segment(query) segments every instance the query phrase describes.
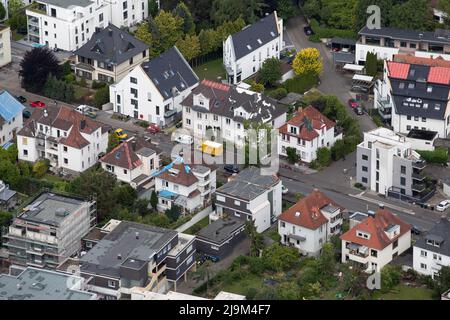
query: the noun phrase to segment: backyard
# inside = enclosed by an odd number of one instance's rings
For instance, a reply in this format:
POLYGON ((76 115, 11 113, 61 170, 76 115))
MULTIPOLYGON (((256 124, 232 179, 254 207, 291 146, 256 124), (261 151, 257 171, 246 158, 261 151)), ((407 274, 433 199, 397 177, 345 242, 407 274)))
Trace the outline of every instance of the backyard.
POLYGON ((214 60, 211 60, 205 63, 193 68, 195 72, 198 76, 200 80, 207 79, 211 80, 220 81, 224 79, 226 79, 226 75, 221 58, 218 58, 214 60))

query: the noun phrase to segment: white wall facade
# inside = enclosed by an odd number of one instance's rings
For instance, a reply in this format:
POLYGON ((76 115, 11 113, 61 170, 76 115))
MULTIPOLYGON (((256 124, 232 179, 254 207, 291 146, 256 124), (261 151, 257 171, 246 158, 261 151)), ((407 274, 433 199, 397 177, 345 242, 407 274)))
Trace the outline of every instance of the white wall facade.
POLYGON ((9 27, 6 27, 0 26, 0 68, 10 63, 11 63, 12 59, 11 54, 11 32, 9 27))
POLYGON ((441 268, 443 266, 450 266, 450 257, 439 253, 436 253, 430 250, 424 249, 414 246, 413 249, 413 269, 421 274, 430 276, 434 278, 441 268))
POLYGON ((14 138, 14 134, 20 130, 23 126, 23 118, 22 111, 20 111, 10 122, 6 122, 1 125, 0 126, 0 146, 6 143, 14 138))
POLYGON ((289 246, 293 246, 299 250, 302 255, 311 256, 319 256, 324 243, 326 243, 327 239, 327 222, 315 230, 296 225, 285 221, 279 220, 278 223, 278 231, 281 237, 281 244, 289 246), (306 239, 303 241, 289 238, 289 235, 304 237, 306 239))

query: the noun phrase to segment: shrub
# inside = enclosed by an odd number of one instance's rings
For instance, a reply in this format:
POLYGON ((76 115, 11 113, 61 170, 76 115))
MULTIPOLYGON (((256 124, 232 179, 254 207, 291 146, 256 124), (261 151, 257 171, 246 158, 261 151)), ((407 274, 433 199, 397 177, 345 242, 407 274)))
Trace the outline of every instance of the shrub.
POLYGON ((276 58, 270 58, 266 60, 265 60, 262 65, 260 70, 259 71, 259 80, 265 85, 275 86, 276 82, 280 80, 282 76, 281 61, 276 58))
POLYGON ((317 159, 316 159, 320 166, 324 167, 328 166, 331 162, 331 153, 329 149, 325 147, 320 147, 322 148, 318 148, 316 152, 317 159))
POLYGON ((307 73, 300 76, 296 76, 293 78, 287 80, 283 83, 283 87, 288 91, 286 92, 293 92, 297 93, 302 94, 308 91, 316 85, 318 81, 318 79, 316 75, 309 73, 307 73))
POLYGON ((99 89, 104 87, 108 85, 107 84, 103 82, 99 82, 95 80, 93 80, 91 85, 92 89, 99 89))
POLYGON ((387 292, 400 283, 401 277, 401 267, 397 265, 387 264, 389 265, 384 266, 381 271, 381 290, 385 292, 387 292))
POLYGON ((321 38, 330 38, 337 37, 346 38, 357 39, 357 34, 355 31, 351 30, 328 28, 320 26, 317 20, 313 19, 311 19, 310 24, 316 35, 310 36, 310 41, 312 37, 316 42, 320 41, 321 38))
POLYGON ((86 79, 82 77, 79 82, 79 85, 83 87, 86 87, 87 86, 86 79))
POLYGON ((259 93, 264 91, 264 89, 265 89, 263 84, 257 83, 256 81, 252 81, 251 84, 250 90, 257 92, 259 92, 259 93))
POLYGON ((49 166, 49 160, 45 159, 46 160, 40 160, 36 162, 33 166, 33 175, 37 178, 41 178, 48 172, 49 166))
POLYGON ((434 151, 430 151, 420 150, 417 151, 425 161, 429 163, 442 164, 446 164, 448 160, 448 150, 445 148, 440 147, 436 147, 434 151))
POLYGON ((280 100, 287 96, 288 92, 287 91, 284 87, 280 87, 273 91, 270 95, 271 97, 277 100, 280 100))
POLYGON ((288 159, 289 162, 293 164, 298 162, 300 159, 299 155, 297 154, 297 150, 295 148, 289 147, 287 149, 286 147, 286 152, 288 159))
POLYGON ((76 78, 74 74, 69 74, 65 76, 64 79, 66 82, 72 84, 76 82, 76 78))
POLYGON ((109 89, 108 85, 97 90, 94 97, 94 106, 98 108, 100 108, 105 104, 109 102, 109 89))

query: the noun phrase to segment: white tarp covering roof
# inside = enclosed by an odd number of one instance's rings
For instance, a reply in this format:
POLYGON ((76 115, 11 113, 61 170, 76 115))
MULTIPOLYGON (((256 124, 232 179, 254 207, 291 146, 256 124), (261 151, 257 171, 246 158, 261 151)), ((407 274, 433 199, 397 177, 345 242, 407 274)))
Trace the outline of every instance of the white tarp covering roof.
POLYGON ((343 69, 353 71, 362 71, 364 68, 364 66, 353 64, 345 64, 343 68, 343 69))

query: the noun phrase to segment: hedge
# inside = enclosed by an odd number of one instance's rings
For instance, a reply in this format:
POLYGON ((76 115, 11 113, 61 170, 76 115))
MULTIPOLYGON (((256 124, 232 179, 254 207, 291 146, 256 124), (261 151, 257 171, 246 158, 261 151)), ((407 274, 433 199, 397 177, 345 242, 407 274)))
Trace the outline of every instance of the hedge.
POLYGON ((316 75, 310 74, 305 74, 303 75, 294 77, 294 78, 286 80, 283 84, 283 86, 287 91, 288 92, 294 92, 296 93, 303 94, 307 91, 314 87, 315 87, 318 82, 318 78, 316 75))
POLYGON ((446 148, 438 147, 433 151, 419 150, 417 150, 417 151, 425 161, 429 163, 442 164, 446 164, 448 160, 448 151, 446 148))
POLYGON ((313 19, 311 19, 310 25, 313 30, 315 33, 315 35, 310 36, 310 40, 314 42, 318 42, 323 38, 331 38, 336 37, 354 39, 356 40, 358 36, 356 32, 352 30, 345 30, 329 28, 324 27, 320 26, 317 20, 313 19))

